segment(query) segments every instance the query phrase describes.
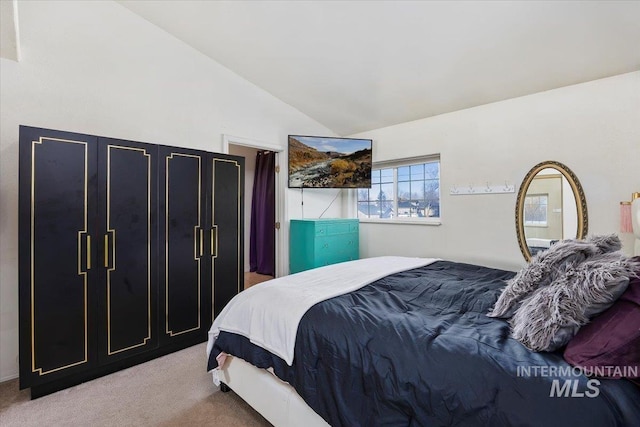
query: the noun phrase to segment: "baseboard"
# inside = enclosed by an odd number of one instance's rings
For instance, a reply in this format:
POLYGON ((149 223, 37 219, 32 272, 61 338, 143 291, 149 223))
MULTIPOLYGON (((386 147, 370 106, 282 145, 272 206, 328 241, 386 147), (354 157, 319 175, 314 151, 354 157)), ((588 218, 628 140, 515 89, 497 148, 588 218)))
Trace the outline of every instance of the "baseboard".
POLYGON ((0 378, 0 383, 8 381, 15 379, 19 377, 18 373, 14 373, 16 374, 11 374, 7 376, 1 377, 0 378))

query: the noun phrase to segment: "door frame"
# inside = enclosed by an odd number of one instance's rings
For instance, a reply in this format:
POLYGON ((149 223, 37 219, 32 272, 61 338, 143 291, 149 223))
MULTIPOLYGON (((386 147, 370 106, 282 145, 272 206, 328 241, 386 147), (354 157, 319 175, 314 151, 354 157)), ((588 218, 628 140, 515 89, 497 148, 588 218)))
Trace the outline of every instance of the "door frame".
MULTIPOLYGON (((288 241, 284 220, 287 216, 284 200, 284 193, 281 189, 286 188, 286 182, 282 181, 286 179, 286 174, 276 172, 275 185, 275 221, 280 223, 280 230, 274 230, 275 236, 275 257, 276 261, 275 270, 276 277, 280 277, 284 275, 288 274, 288 264, 284 262, 286 253, 284 243, 288 241)), ((222 134, 222 154, 229 154, 229 145, 235 145, 253 148, 259 150, 268 150, 276 153, 275 164, 276 162, 276 171, 281 167, 281 158, 280 154, 285 151, 284 147, 248 138, 233 136, 234 135, 222 134)))

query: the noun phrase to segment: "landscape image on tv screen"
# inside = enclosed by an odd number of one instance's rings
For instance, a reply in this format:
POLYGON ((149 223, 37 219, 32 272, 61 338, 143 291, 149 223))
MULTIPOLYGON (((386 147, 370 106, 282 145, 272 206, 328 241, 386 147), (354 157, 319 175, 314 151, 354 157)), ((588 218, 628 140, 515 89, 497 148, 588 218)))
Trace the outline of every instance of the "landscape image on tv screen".
POLYGON ((307 136, 290 135, 288 147, 289 167, 289 188, 371 188, 372 149, 372 139, 362 139, 307 136))

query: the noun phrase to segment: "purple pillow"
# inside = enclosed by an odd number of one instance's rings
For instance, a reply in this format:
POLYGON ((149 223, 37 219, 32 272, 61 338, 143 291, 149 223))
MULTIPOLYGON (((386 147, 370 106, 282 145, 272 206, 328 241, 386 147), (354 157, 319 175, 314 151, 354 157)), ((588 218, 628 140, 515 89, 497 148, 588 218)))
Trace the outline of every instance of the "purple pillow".
MULTIPOLYGON (((631 277, 629 283, 628 288, 612 306, 580 329, 573 339, 569 342, 564 352, 564 359, 573 366, 578 366, 584 369, 587 373, 594 372, 595 376, 615 378, 640 378, 640 277, 631 277)), ((640 257, 635 257, 634 260, 640 260, 640 257)))

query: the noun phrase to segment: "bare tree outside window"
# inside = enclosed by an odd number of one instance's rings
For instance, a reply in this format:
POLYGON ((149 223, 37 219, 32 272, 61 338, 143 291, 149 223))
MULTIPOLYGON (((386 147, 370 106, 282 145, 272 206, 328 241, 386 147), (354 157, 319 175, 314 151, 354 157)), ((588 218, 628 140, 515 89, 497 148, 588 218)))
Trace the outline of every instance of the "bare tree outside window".
POLYGON ((527 194, 525 198, 524 209, 524 224, 528 226, 546 226, 548 221, 547 219, 548 211, 548 194, 527 194))
POLYGON ((398 219, 407 218, 440 218, 440 162, 438 160, 422 163, 402 165, 394 168, 372 169, 372 189, 358 189, 358 218, 398 219))

